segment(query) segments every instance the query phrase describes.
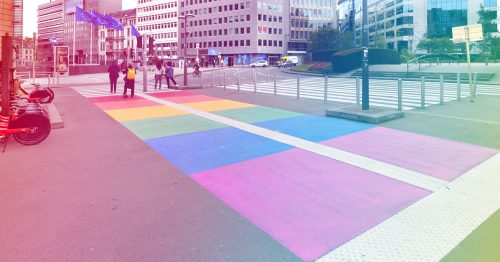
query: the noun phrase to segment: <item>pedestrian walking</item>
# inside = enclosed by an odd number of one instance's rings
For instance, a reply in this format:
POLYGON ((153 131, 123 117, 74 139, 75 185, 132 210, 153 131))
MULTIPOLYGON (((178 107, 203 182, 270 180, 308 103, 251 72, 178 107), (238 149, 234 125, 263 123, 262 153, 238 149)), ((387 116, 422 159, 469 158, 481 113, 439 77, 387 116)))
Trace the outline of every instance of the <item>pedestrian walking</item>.
POLYGON ((125 82, 124 89, 123 97, 127 98, 127 89, 131 89, 131 95, 132 99, 134 97, 135 85, 135 78, 136 72, 132 65, 130 64, 129 64, 124 78, 125 82))
POLYGON ((215 59, 212 60, 213 68, 215 68, 216 64, 216 63, 215 59))
POLYGON ((116 90, 117 80, 119 77, 120 68, 116 63, 115 61, 112 61, 111 65, 108 68, 109 77, 110 81, 110 93, 116 93, 116 90))
POLYGON ((167 83, 167 88, 171 88, 170 83, 170 81, 171 79, 175 87, 177 84, 174 78, 174 69, 171 61, 168 61, 167 63, 167 67, 165 71, 165 75, 167 83))
MULTIPOLYGON (((158 61, 156 65, 155 72, 155 91, 157 88, 158 83, 159 85, 158 89, 160 90, 161 89, 163 74, 164 74, 164 70, 162 64, 162 62, 158 61)), ((168 79, 167 80, 168 82, 168 79)))

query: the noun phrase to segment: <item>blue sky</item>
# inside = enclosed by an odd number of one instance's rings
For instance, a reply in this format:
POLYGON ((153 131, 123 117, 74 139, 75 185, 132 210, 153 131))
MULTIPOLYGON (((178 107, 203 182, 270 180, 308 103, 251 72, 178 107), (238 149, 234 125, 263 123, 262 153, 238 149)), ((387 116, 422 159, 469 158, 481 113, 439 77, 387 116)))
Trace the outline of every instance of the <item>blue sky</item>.
MULTIPOLYGON (((26 36, 31 37, 37 28, 37 9, 38 5, 50 2, 50 0, 34 0, 36 1, 28 0, 24 0, 23 29, 23 35, 26 36), (34 2, 37 4, 32 4, 34 2)), ((135 8, 137 4, 137 0, 122 0, 123 5, 123 9, 135 8)))

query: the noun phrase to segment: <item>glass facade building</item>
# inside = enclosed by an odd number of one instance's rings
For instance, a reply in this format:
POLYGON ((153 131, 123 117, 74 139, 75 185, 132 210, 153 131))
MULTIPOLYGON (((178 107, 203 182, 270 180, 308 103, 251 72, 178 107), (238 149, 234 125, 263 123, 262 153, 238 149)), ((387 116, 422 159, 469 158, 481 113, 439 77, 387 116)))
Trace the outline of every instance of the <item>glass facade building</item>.
POLYGON ((290 26, 289 35, 287 35, 288 41, 288 54, 299 54, 307 52, 307 42, 311 33, 321 28, 337 28, 336 9, 337 11, 337 0, 290 0, 290 26))
POLYGON ((467 25, 468 21, 467 15, 468 5, 467 0, 427 0, 428 15, 427 16, 427 26, 428 28, 427 37, 432 38, 443 37, 448 38, 452 38, 452 27, 458 26, 467 25))

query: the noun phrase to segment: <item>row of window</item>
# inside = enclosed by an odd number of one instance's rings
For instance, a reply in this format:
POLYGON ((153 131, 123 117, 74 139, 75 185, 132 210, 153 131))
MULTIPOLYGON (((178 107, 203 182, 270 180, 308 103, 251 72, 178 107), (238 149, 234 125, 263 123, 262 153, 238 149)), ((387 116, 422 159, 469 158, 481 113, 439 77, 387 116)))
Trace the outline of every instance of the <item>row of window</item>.
MULTIPOLYGON (((251 41, 247 39, 248 40, 231 40, 223 41, 203 42, 199 42, 200 46, 198 47, 202 48, 221 47, 228 47, 249 46, 251 45, 251 41)), ((189 43, 189 48, 196 48, 196 43, 189 43)))
POLYGON ((329 28, 333 27, 333 23, 331 22, 314 21, 297 19, 292 19, 290 24, 292 28, 308 28, 312 29, 325 28, 325 27, 329 28))
POLYGON ((149 6, 137 8, 137 12, 139 13, 144 12, 156 11, 161 10, 173 8, 176 8, 177 6, 177 1, 173 1, 171 2, 165 3, 149 6))
MULTIPOLYGON (((190 10, 189 12, 196 15, 199 14, 215 13, 219 12, 219 13, 231 11, 241 10, 246 9, 250 9, 250 2, 243 2, 239 3, 226 5, 220 5, 217 7, 199 8, 201 9, 190 10)), ((182 3, 181 6, 182 8, 182 3)))
POLYGON ((177 16, 177 12, 170 12, 166 13, 159 14, 144 16, 142 17, 138 17, 138 22, 156 21, 171 18, 176 18, 177 16))
POLYGON ((332 0, 294 0, 290 3, 295 6, 299 5, 304 6, 315 6, 328 7, 332 7, 332 0))
POLYGON ((138 28, 139 31, 145 31, 162 29, 171 28, 177 28, 177 22, 169 22, 167 23, 163 23, 150 25, 140 26, 138 28))
POLYGON ((302 8, 298 8, 292 7, 291 10, 290 15, 293 16, 316 18, 320 19, 323 18, 333 18, 333 13, 331 9, 318 9, 302 8))
MULTIPOLYGON (((216 30, 200 31, 195 31, 190 33, 190 36, 194 37, 198 37, 217 36, 239 34, 249 34, 251 31, 250 27, 242 28, 244 27, 240 28, 229 28, 216 30)), ((181 34, 182 38, 185 35, 181 34)))
POLYGON ((282 23, 283 22, 283 18, 280 16, 275 16, 262 14, 258 14, 258 21, 276 22, 282 23))
POLYGON ((258 1, 257 4, 257 8, 260 9, 275 11, 279 12, 283 12, 283 5, 271 3, 258 1))
POLYGON ((250 15, 243 16, 245 15, 242 15, 238 16, 234 16, 214 18, 210 19, 196 20, 189 21, 189 27, 217 24, 224 24, 236 22, 241 22, 248 21, 252 20, 250 15))
POLYGON ((261 27, 259 25, 258 29, 258 33, 265 34, 277 34, 282 35, 282 29, 280 28, 261 27))

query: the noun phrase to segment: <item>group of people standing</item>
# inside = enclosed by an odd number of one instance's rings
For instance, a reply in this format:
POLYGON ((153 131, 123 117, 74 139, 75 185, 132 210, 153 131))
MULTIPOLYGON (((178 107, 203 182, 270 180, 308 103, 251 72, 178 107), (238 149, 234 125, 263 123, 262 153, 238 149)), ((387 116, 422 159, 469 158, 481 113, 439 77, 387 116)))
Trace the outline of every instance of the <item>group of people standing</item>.
POLYGON ((170 81, 171 79, 175 87, 177 84, 174 78, 174 69, 172 63, 173 62, 168 61, 166 67, 164 68, 161 61, 160 61, 156 63, 155 72, 155 90, 156 90, 158 86, 159 91, 161 88, 163 76, 165 76, 167 83, 167 88, 171 88, 170 81))
MULTIPOLYGON (((134 97, 135 85, 135 79, 136 71, 131 64, 122 68, 120 68, 114 60, 111 65, 108 67, 108 71, 110 80, 110 93, 116 93, 117 80, 118 80, 120 71, 124 74, 124 88, 123 97, 127 98, 127 89, 131 89, 131 97, 134 97)), ((167 87, 170 88, 170 79, 174 83, 172 84, 177 85, 177 84, 174 78, 174 69, 172 64, 169 60, 166 67, 164 68, 161 61, 157 63, 155 69, 155 89, 161 89, 162 81, 163 76, 165 76, 167 83, 167 87)))

